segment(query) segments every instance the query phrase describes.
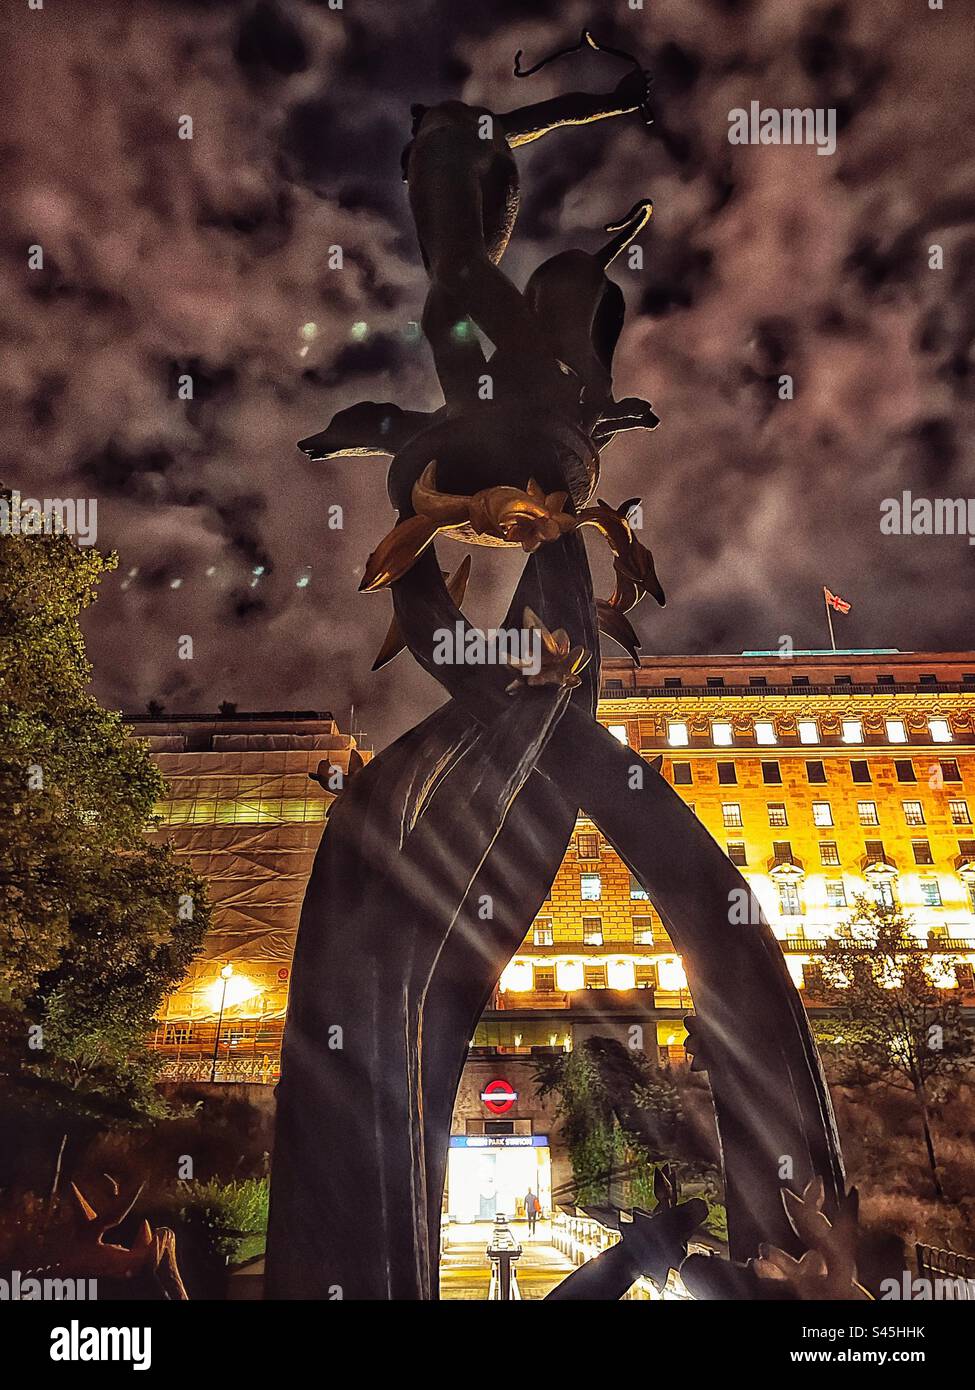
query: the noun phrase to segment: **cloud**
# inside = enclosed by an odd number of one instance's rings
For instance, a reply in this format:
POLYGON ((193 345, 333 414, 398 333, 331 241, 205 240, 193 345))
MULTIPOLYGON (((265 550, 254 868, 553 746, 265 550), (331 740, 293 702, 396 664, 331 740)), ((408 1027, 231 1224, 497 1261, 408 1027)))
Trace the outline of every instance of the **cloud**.
MULTIPOLYGON (((355 594, 362 563, 391 520, 380 461, 307 465, 294 443, 361 398, 432 409, 439 399, 428 350, 415 336, 426 288, 398 171, 412 101, 459 96, 503 110, 576 87, 608 90, 623 71, 614 59, 581 53, 521 82, 510 74, 515 49, 529 62, 573 40, 592 14, 585 4, 458 6, 435 0, 404 6, 361 0, 339 12, 308 0, 183 4, 137 0, 9 14, 3 151, 8 192, 0 265, 0 416, 7 482, 38 492, 99 497, 99 541, 121 557, 86 625, 101 697, 136 711, 153 695, 174 709, 347 707, 380 743, 433 706, 437 689, 404 658, 376 677, 367 671, 388 622, 388 598, 355 594), (177 638, 194 636, 194 660, 178 661, 177 638), (27 270, 27 247, 40 244, 44 270, 27 270), (177 138, 182 115, 193 116, 193 140, 177 138), (328 526, 329 506, 342 507, 343 529, 328 526), (180 399, 179 380, 189 375, 194 399, 180 399)), ((616 362, 616 391, 651 398, 664 422, 652 437, 619 440, 605 455, 603 495, 645 497, 646 531, 670 600, 665 612, 636 611, 647 651, 694 652, 772 646, 787 632, 799 647, 822 644, 821 583, 856 602, 844 631, 852 646, 969 647, 974 550, 961 538, 881 537, 879 501, 903 489, 975 496, 971 354, 975 317, 974 113, 962 7, 933 12, 911 0, 889 0, 881 28, 864 6, 658 0, 642 12, 619 7, 596 30, 605 41, 644 55, 655 74, 656 126, 622 120, 555 134, 519 153, 524 204, 505 268, 518 283, 555 250, 600 245, 603 225, 648 193, 656 202, 640 272, 614 267, 629 308, 616 362), (729 146, 727 112, 754 99, 766 106, 830 105, 838 109, 838 149, 830 159, 809 148, 729 146), (793 376, 794 400, 779 399, 778 377, 793 376), (929 269, 929 247, 943 246, 944 270, 929 269)), ((476 555, 474 613, 495 618, 517 576, 517 559, 476 555)))

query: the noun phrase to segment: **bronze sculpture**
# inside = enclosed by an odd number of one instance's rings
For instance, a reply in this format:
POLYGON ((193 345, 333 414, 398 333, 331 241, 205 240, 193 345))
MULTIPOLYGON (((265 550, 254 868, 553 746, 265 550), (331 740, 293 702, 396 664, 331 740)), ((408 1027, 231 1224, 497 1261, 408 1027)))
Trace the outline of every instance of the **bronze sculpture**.
MULTIPOLYGON (((384 662, 403 646, 447 690, 448 702, 361 769, 332 810, 306 893, 295 956, 278 1105, 266 1295, 283 1298, 436 1298, 441 1205, 451 1110, 473 1029, 501 973, 542 904, 582 808, 643 885, 684 961, 695 1008, 688 1048, 709 1076, 722 1148, 731 1253, 724 1285, 708 1270, 697 1281, 702 1296, 764 1296, 752 1266, 766 1244, 797 1258, 807 1249, 782 1192, 814 1191, 827 1224, 848 1208, 842 1162, 828 1094, 804 1010, 765 918, 732 928, 727 907, 747 887, 738 872, 658 771, 596 723, 599 627, 636 657, 638 642, 624 613, 647 592, 664 601, 651 556, 627 524, 633 499, 616 508, 596 501, 601 449, 620 428, 653 428, 658 421, 647 402, 612 400, 612 354, 622 326, 622 296, 605 274, 614 254, 650 217, 650 200, 637 203, 602 253, 566 252, 539 267, 522 296, 498 269, 515 214, 510 148, 562 123, 645 109, 646 77, 636 65, 610 100, 574 96, 502 118, 455 103, 415 112, 414 141, 403 162, 431 289, 424 321, 446 404, 431 416, 369 401, 344 411, 299 446, 315 460, 372 453, 391 454, 388 487, 399 521, 369 559, 362 588, 390 587, 396 619, 380 654, 384 662), (439 534, 520 548, 528 557, 504 624, 541 634, 542 659, 534 679, 520 670, 437 660, 437 633, 464 624, 456 579, 449 588, 434 549, 439 534), (594 525, 613 548, 617 585, 611 600, 596 604, 579 529, 594 525), (487 363, 477 340, 448 330, 468 314, 495 344, 487 363), (477 387, 486 372, 492 389, 488 400, 477 387), (491 121, 478 145, 476 121, 491 121)), ((676 1207, 640 1247, 641 1228, 604 1281, 591 1272, 584 1296, 619 1297, 619 1280, 641 1247, 660 1267, 662 1240, 678 1264, 700 1212, 676 1207)))

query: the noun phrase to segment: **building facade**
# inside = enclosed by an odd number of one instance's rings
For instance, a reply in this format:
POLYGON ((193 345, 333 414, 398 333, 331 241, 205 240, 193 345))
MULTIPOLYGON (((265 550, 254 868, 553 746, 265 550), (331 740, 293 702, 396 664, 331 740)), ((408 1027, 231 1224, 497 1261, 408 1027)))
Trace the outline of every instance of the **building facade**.
POLYGON ((278 1077, 292 956, 303 895, 330 805, 360 755, 352 735, 341 732, 330 712, 278 712, 132 720, 133 733, 146 741, 167 782, 167 794, 157 808, 160 823, 154 837, 169 842, 208 883, 213 922, 201 953, 178 991, 169 997, 159 1019, 153 1045, 165 1054, 164 1079, 274 1082, 278 1077))
MULTIPOLYGON (((835 933, 860 893, 899 903, 921 942, 965 955, 960 984, 970 990, 975 945, 975 654, 911 654, 892 652, 749 653, 739 657, 647 658, 636 671, 627 662, 604 662, 599 717, 617 738, 649 758, 662 757, 662 772, 741 871, 780 940, 793 981, 814 1003, 815 943, 835 933)), ((475 1041, 483 1047, 569 1045, 576 1026, 604 991, 608 1003, 636 989, 653 990, 659 1048, 679 1058, 684 1032, 676 1017, 691 1005, 681 963, 645 894, 592 824, 580 821, 545 906, 506 972, 475 1041)))
MULTIPOLYGON (((651 759, 741 871, 780 941, 791 974, 810 1010, 817 1011, 816 944, 836 933, 860 893, 900 905, 935 964, 944 953, 962 961, 943 978, 975 1007, 975 653, 828 652, 645 658, 636 670, 626 661, 605 661, 598 717, 619 740, 651 759)), ((347 770, 356 744, 328 715, 266 715, 137 723, 171 784, 159 827, 210 881, 215 927, 190 978, 168 1002, 156 1035, 170 1075, 275 1081, 292 952, 303 890, 334 791, 308 777, 322 766, 347 770)), ((533 1056, 574 1047, 594 1032, 631 1042, 638 1027, 646 1052, 683 1062, 684 1018, 694 1008, 679 957, 645 894, 594 825, 580 819, 552 888, 477 1027, 453 1118, 448 1210, 485 1217, 510 1199, 527 1175, 556 1199, 567 1175, 550 1112, 538 1104, 531 1081, 533 1056)))

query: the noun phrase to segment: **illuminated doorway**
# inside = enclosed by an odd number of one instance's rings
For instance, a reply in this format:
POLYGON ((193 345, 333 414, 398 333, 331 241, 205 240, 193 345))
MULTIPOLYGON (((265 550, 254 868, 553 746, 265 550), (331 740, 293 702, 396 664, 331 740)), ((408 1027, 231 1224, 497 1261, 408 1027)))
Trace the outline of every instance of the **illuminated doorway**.
POLYGON ((499 1213, 511 1218, 524 1216, 524 1198, 530 1187, 539 1198, 543 1212, 547 1215, 551 1209, 551 1158, 548 1135, 464 1135, 451 1137, 449 1143, 447 1186, 447 1213, 456 1223, 492 1222, 499 1213))

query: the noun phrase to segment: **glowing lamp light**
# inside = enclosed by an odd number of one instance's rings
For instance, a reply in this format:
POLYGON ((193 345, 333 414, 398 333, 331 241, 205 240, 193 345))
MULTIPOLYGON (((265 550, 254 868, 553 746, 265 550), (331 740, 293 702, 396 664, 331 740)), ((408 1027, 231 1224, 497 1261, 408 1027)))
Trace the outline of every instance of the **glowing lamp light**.
POLYGON ((556 965, 556 979, 559 990, 566 992, 571 992, 583 989, 584 985, 584 976, 583 965, 581 961, 559 961, 556 965))
POLYGON ((515 960, 510 962, 502 973, 500 980, 500 989, 504 992, 518 993, 531 991, 533 987, 533 969, 530 962, 523 960, 515 960))
POLYGON ((219 1011, 222 1003, 224 1008, 234 1007, 261 993, 260 987, 245 976, 235 974, 232 966, 228 964, 221 970, 220 975, 207 990, 207 1000, 214 1012, 219 1011))
POLYGON ((687 989, 687 979, 680 960, 675 957, 660 959, 658 966, 658 978, 661 990, 670 991, 681 991, 687 989))
POLYGON ((623 959, 608 961, 607 972, 607 983, 609 988, 616 990, 630 990, 635 988, 635 971, 633 962, 623 959))

